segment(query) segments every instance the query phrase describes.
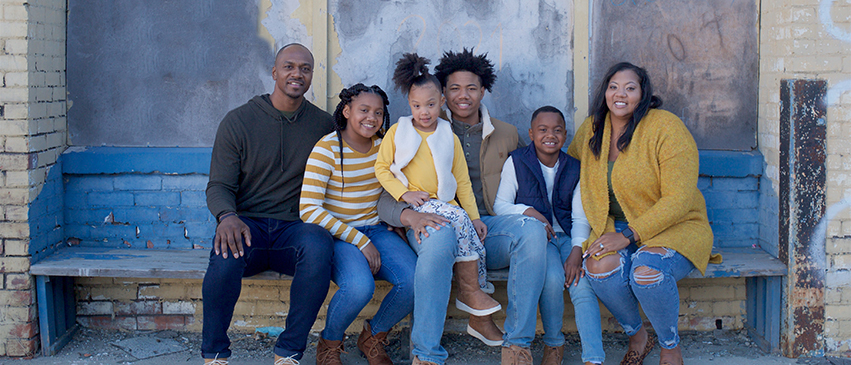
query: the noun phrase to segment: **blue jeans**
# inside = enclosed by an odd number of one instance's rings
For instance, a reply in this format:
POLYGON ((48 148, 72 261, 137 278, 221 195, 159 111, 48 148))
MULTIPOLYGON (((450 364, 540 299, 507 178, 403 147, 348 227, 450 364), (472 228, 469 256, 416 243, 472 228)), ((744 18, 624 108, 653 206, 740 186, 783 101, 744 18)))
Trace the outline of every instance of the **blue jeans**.
MULTIPOLYGON (((486 216, 480 217, 489 229, 484 244, 486 248, 488 269, 498 269, 509 267, 507 318, 504 325, 506 332, 503 346, 518 345, 529 348, 535 335, 537 320, 537 305, 542 291, 546 268, 546 233, 543 225, 536 219, 522 215, 486 216)), ((409 244, 418 255, 415 282, 414 321, 411 338, 413 348, 412 353, 421 360, 443 365, 449 354, 440 344, 451 288, 452 269, 455 262, 456 235, 451 226, 447 225, 438 230, 427 228, 430 237, 423 238, 421 244, 417 244, 412 231, 407 232, 409 244)))
MULTIPOLYGON (((547 249, 547 271, 543 289, 539 304, 544 332, 543 341, 547 346, 557 347, 564 345, 564 336, 562 332, 564 308, 564 298, 563 294, 565 279, 564 264, 572 251, 571 237, 559 231, 556 236, 550 240, 547 249)), ((598 301, 587 276, 580 278, 577 285, 570 285, 568 291, 574 308, 575 320, 581 341, 583 362, 605 362, 605 354, 603 347, 600 309, 598 301)))
POLYGON ((510 215, 490 216, 486 215, 481 218, 488 228, 487 236, 484 242, 486 250, 487 266, 489 270, 509 268, 509 275, 507 285, 507 295, 508 301, 504 326, 505 333, 503 346, 508 347, 512 345, 529 348, 534 337, 537 323, 537 306, 543 290, 547 267, 547 239, 544 225, 537 219, 523 215, 510 215))
POLYGON ((437 230, 427 226, 428 237, 423 237, 419 245, 415 239, 413 230, 408 230, 408 242, 410 246, 417 255, 414 285, 415 298, 414 305, 414 317, 411 335, 412 355, 416 356, 422 361, 432 362, 442 365, 448 357, 448 352, 440 345, 447 313, 447 308, 450 296, 452 275, 457 243, 454 229, 448 224, 437 230))
MULTIPOLYGON (((665 248, 666 254, 644 251, 633 244, 619 251, 621 265, 611 272, 599 274, 587 274, 596 294, 613 315, 629 337, 641 330, 642 320, 639 313, 639 304, 655 330, 661 346, 666 349, 674 349, 680 341, 678 334, 679 294, 676 282, 689 274, 695 267, 688 259, 671 249, 665 248), (642 278, 641 281, 655 281, 651 284, 645 285, 636 283, 634 268, 646 267, 657 271, 661 274, 654 278, 642 278)), ((627 222, 615 221, 616 232, 621 231, 627 227, 627 222)))
POLYGON ((367 259, 355 245, 341 240, 334 240, 334 248, 333 267, 331 280, 339 286, 329 305, 326 318, 326 326, 321 335, 324 339, 334 341, 342 340, 346 329, 373 297, 375 287, 374 278, 383 279, 394 286, 384 298, 374 317, 369 321, 373 335, 382 332, 387 332, 397 323, 409 314, 414 309, 414 273, 417 257, 404 241, 395 232, 387 230, 387 225, 381 224, 355 228, 368 237, 381 256, 381 268, 373 278, 367 259))
POLYGON ((239 217, 250 228, 252 246, 244 246, 244 255, 236 258, 230 253, 226 259, 211 250, 210 260, 202 285, 203 310, 202 353, 203 358, 228 358, 231 354, 227 333, 242 286, 242 278, 270 270, 293 276, 289 297, 299 299, 291 301, 286 321, 286 329, 279 335, 273 352, 280 356, 300 359, 306 347, 308 335, 327 294, 330 281, 333 250, 331 235, 322 227, 297 221, 284 221, 268 218, 239 217))

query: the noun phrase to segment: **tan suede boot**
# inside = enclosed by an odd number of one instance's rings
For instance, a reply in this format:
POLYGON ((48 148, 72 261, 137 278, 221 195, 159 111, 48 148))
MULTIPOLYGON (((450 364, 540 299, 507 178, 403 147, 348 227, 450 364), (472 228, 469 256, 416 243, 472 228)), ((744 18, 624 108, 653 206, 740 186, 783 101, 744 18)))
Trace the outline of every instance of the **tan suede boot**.
POLYGON ((541 365, 561 365, 563 361, 564 346, 553 347, 544 345, 544 350, 541 365))
POLYGON ((533 365, 533 361, 530 349, 521 347, 516 345, 513 345, 509 347, 502 347, 501 365, 533 365))
POLYGON ((384 347, 388 344, 387 338, 388 332, 381 332, 372 336, 371 327, 368 321, 364 321, 363 329, 357 341, 357 345, 368 361, 369 365, 393 365, 393 364, 384 347))
POLYGON ((500 304, 480 289, 478 282, 478 266, 477 261, 473 261, 459 262, 455 263, 454 268, 455 279, 458 284, 459 289, 456 298, 456 307, 461 310, 476 316, 485 316, 498 311, 502 308, 500 304))
POLYGON ((414 356, 414 358, 412 362, 412 365, 437 365, 436 363, 428 361, 426 361, 418 360, 420 359, 416 356, 414 356))
POLYGON ((342 365, 340 357, 344 350, 342 341, 331 341, 320 337, 317 344, 316 361, 316 365, 342 365))

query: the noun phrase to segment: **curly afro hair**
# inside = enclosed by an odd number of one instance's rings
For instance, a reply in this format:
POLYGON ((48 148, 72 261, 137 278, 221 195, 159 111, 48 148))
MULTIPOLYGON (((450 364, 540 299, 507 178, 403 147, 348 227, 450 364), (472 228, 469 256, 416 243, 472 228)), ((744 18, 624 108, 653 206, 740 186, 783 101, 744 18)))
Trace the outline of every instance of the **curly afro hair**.
POLYGON ((468 71, 477 75, 480 79, 483 87, 490 92, 493 85, 497 78, 494 69, 493 63, 487 59, 487 53, 479 55, 474 55, 471 49, 464 48, 462 52, 456 53, 451 51, 445 52, 439 63, 435 68, 435 75, 439 80, 442 86, 445 88, 448 76, 457 71, 468 71))
POLYGON ((433 75, 429 73, 428 66, 430 60, 420 56, 416 53, 405 53, 396 63, 397 66, 394 72, 393 79, 396 88, 406 94, 410 91, 411 87, 416 86, 421 86, 431 81, 440 91, 441 85, 439 80, 433 75))

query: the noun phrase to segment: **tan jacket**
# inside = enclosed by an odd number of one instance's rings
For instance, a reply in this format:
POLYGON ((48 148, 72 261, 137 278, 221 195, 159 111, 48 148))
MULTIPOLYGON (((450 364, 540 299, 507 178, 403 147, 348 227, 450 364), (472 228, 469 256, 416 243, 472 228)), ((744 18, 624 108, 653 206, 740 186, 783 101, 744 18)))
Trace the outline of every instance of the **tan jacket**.
MULTIPOLYGON (((498 215, 494 212, 493 207, 500 181, 502 167, 510 152, 517 148, 519 144, 519 135, 516 127, 508 123, 499 120, 490 116, 486 107, 482 103, 480 110, 483 125, 482 132, 482 143, 480 151, 480 172, 483 194, 485 198, 485 207, 490 215, 498 215)), ((451 112, 445 108, 441 113, 441 117, 447 120, 451 120, 451 112)))

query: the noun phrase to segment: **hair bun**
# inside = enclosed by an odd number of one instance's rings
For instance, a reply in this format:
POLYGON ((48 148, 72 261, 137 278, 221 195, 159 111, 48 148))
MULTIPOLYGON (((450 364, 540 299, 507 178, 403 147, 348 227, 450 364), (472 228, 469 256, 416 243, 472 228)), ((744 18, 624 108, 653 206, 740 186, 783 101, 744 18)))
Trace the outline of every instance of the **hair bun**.
POLYGON ((429 59, 420 56, 416 53, 405 53, 396 63, 396 68, 394 72, 393 79, 396 88, 402 92, 407 93, 417 78, 424 76, 429 76, 429 70, 427 65, 431 62, 429 59))

